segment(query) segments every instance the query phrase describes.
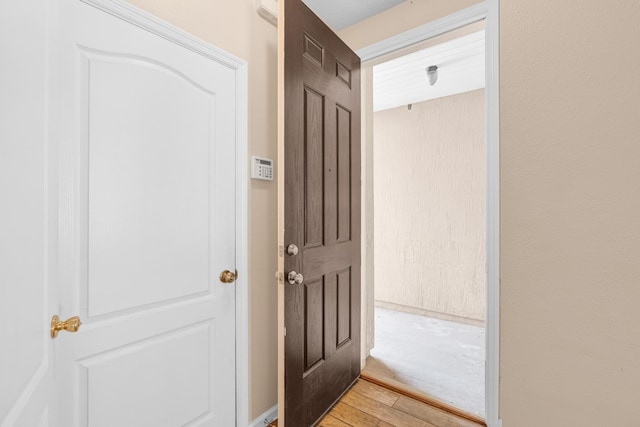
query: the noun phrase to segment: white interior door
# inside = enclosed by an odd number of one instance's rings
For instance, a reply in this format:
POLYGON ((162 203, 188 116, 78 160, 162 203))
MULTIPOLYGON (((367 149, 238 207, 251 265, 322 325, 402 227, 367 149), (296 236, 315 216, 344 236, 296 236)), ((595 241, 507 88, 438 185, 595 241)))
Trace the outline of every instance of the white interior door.
POLYGON ((27 426, 46 426, 55 409, 51 404, 51 340, 48 336, 48 323, 51 309, 49 302, 53 296, 48 275, 46 248, 48 243, 47 207, 46 134, 46 0, 0 1, 0 334, 0 427, 27 426))
POLYGON ((60 427, 235 426, 235 285, 220 282, 221 271, 236 269, 235 230, 236 81, 233 69, 79 0, 54 0, 52 71, 55 139, 58 148, 59 206, 58 279, 60 292, 58 313, 62 319, 78 315, 83 323, 77 334, 62 332, 54 342, 56 385, 60 403, 60 427))

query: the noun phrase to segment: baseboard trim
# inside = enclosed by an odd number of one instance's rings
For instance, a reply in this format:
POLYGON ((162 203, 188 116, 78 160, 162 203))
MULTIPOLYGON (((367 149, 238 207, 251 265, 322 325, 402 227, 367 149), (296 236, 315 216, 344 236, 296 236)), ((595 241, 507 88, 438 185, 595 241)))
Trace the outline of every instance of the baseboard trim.
POLYGON ((375 306, 388 309, 413 314, 415 314, 438 319, 476 326, 485 327, 485 321, 444 313, 437 312, 420 308, 407 306, 399 304, 376 300, 375 301, 375 306))
POLYGON ((278 414, 278 406, 277 404, 272 407, 268 409, 263 413, 251 422, 250 427, 267 427, 277 418, 278 414))
POLYGON ((410 389, 395 381, 386 379, 379 378, 363 372, 360 373, 360 378, 364 380, 388 389, 405 396, 429 405, 437 408, 449 413, 473 422, 485 427, 487 426, 485 420, 474 414, 465 411, 443 402, 433 397, 410 389))

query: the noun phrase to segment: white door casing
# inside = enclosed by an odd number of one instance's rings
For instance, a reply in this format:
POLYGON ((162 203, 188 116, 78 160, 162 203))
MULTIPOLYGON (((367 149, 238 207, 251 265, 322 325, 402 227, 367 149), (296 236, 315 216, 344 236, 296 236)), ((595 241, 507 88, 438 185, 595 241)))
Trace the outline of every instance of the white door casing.
MULTIPOLYGON (((480 20, 485 20, 485 124, 487 185, 486 204, 486 248, 487 252, 486 273, 487 300, 486 305, 486 349, 485 378, 486 422, 489 427, 501 427, 502 423, 499 410, 499 380, 500 328, 499 303, 500 299, 499 258, 500 250, 499 241, 500 209, 499 104, 499 0, 486 0, 475 5, 410 30, 400 33, 361 49, 356 52, 362 59, 365 69, 373 61, 393 52, 480 20)), ((367 310, 373 308, 373 298, 372 287, 363 290, 367 300, 363 300, 363 328, 367 327, 367 310)), ((371 104, 363 104, 363 115, 371 114, 372 110, 371 104)), ((367 182, 365 177, 365 193, 370 190, 371 182, 367 182)), ((363 330, 363 338, 374 331, 363 330)), ((363 347, 363 355, 368 353, 371 348, 363 347)), ((373 344, 371 336, 363 342, 373 344)), ((370 80, 362 79, 365 84, 371 84, 370 80)), ((369 242, 363 242, 365 251, 369 242)), ((367 134, 367 129, 363 129, 363 134, 367 134)), ((362 92, 368 92, 366 86, 362 92)), ((364 257, 365 262, 371 258, 364 257)), ((365 270, 370 266, 364 265, 365 270)), ((372 284, 372 280, 367 281, 372 284)))
POLYGON ((2 102, 3 117, 18 118, 1 129, 3 178, 2 194, 15 207, 3 221, 2 259, 24 258, 12 268, 0 271, 2 290, 13 303, 1 314, 26 326, 17 332, 5 329, 0 337, 15 351, 2 352, 11 388, 0 398, 0 425, 108 426, 117 425, 155 426, 194 425, 223 426, 247 423, 246 177, 246 63, 235 58, 123 2, 102 0, 41 2, 29 1, 7 7, 7 33, 24 25, 17 17, 30 17, 24 33, 33 57, 24 54, 15 42, 1 45, 3 53, 15 54, 16 64, 0 81, 13 104, 2 102), (82 317, 81 330, 73 335, 63 331, 54 342, 47 334, 51 314, 82 317), (218 277, 222 269, 241 271, 236 284, 222 284, 218 277))

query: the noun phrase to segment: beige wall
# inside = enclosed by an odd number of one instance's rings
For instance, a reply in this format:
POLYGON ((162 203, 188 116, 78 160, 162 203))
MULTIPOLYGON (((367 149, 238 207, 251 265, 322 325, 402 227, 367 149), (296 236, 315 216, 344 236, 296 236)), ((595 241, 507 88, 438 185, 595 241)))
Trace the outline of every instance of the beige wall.
POLYGON ((484 89, 415 104, 410 111, 404 106, 374 113, 374 180, 375 300, 458 317, 483 321, 485 317, 485 188, 486 174, 484 140, 484 89))
MULTIPOLYGON (((277 29, 255 13, 254 0, 129 0, 134 4, 247 61, 249 65, 249 153, 276 159, 276 125, 277 29)), ((250 419, 252 420, 277 403, 277 383, 276 286, 274 274, 277 269, 276 218, 276 182, 249 180, 249 252, 250 344, 250 419)))
POLYGON ((638 426, 637 406, 640 395, 640 162, 640 2, 633 0, 562 2, 547 0, 533 2, 501 0, 500 72, 501 144, 501 377, 501 412, 506 426, 638 426))
MULTIPOLYGON (((640 391, 640 269, 640 66, 640 50, 636 49, 640 34, 640 3, 636 0, 617 0, 613 2, 504 1, 500 1, 500 21, 501 253, 501 367, 500 411, 505 427, 628 426, 637 425, 637 402, 640 391)), ((405 17, 377 16, 375 26, 367 22, 343 32, 356 48, 381 40, 385 34, 406 30, 405 17)))

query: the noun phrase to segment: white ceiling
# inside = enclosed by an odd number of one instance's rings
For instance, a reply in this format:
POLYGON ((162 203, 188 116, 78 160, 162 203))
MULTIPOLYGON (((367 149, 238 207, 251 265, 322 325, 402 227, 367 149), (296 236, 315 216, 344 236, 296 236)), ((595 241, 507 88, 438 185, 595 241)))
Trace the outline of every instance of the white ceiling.
POLYGON ((374 66, 373 70, 374 82, 374 111, 378 111, 452 95, 483 88, 485 83, 484 48, 484 31, 478 31, 374 66), (431 65, 438 65, 438 79, 434 86, 430 86, 426 78, 426 68, 431 65))
POLYGON ((403 2, 405 0, 303 0, 306 5, 311 9, 328 25, 335 30, 340 30, 345 28, 369 17, 375 15, 403 2))

